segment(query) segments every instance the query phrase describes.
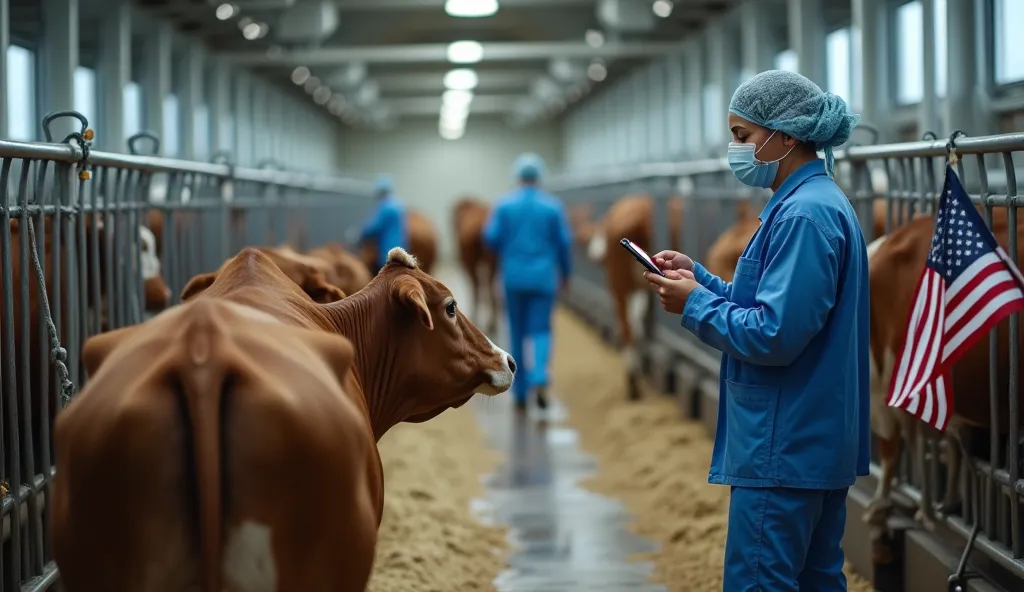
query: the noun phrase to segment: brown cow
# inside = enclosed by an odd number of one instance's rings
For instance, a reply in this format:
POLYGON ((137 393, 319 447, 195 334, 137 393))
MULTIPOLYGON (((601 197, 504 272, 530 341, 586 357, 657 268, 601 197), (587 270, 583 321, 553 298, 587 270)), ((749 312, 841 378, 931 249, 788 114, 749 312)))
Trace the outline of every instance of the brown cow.
POLYGON ((328 281, 339 287, 347 294, 354 294, 367 285, 372 278, 365 264, 357 257, 345 249, 338 242, 331 242, 310 250, 304 254, 311 257, 316 257, 328 263, 333 268, 333 276, 328 276, 328 281))
POLYGON ((472 293, 472 309, 479 320, 481 309, 481 292, 485 289, 489 297, 490 311, 488 316, 487 331, 491 333, 496 332, 500 310, 500 302, 495 280, 497 272, 497 260, 495 254, 485 247, 482 236, 490 211, 490 205, 476 199, 467 197, 457 201, 453 209, 453 228, 457 237, 460 262, 470 281, 472 293))
MULTIPOLYGON (((868 245, 871 296, 872 430, 877 438, 883 475, 870 508, 864 519, 877 523, 883 520, 888 509, 892 480, 898 467, 901 431, 910 439, 916 438, 918 428, 933 436, 936 432, 908 414, 886 404, 891 378, 902 342, 917 283, 926 260, 934 230, 934 219, 927 217, 919 217, 868 245)), ((954 365, 951 375, 955 411, 947 428, 947 436, 957 438, 964 425, 990 429, 989 382, 989 338, 983 338, 954 365)), ((1001 435, 1007 432, 1008 401, 1004 394, 1008 388, 1008 321, 997 326, 998 341, 999 415, 1005 422, 996 427, 1001 435)), ((945 443, 949 465, 946 492, 942 505, 949 510, 959 502, 959 490, 955 481, 959 472, 959 456, 955 441, 947 439, 945 443)), ((1008 216, 1005 210, 994 210, 993 233, 1004 249, 1008 242, 1008 216)), ((1018 216, 1018 257, 1024 259, 1024 216, 1018 216)), ((923 505, 918 511, 918 519, 930 520, 931 508, 923 505)), ((923 457, 920 453, 914 461, 923 472, 923 457)), ((930 488, 925 480, 925 499, 930 499, 930 488)), ((1024 387, 1017 393, 1024 405, 1024 387)), ((1024 335, 1022 335, 1020 352, 1024 353, 1024 335)))
MULTIPOLYGON (((625 196, 616 201, 600 220, 589 227, 590 237, 587 248, 587 253, 590 260, 603 266, 607 283, 612 297, 619 334, 619 342, 626 358, 628 394, 630 399, 640 398, 637 381, 640 369, 640 355, 634 344, 636 337, 642 336, 651 311, 652 294, 642 276, 642 269, 628 252, 616 244, 614 248, 608 249, 609 240, 616 243, 622 238, 627 238, 650 253, 654 239, 653 224, 654 199, 648 195, 639 194, 625 196)), ((669 208, 669 244, 663 248, 678 248, 682 213, 682 201, 678 198, 670 198, 668 202, 669 208)))
POLYGON ((323 306, 310 301, 260 250, 247 248, 228 262, 196 297, 140 325, 107 333, 88 340, 83 357, 93 379, 58 419, 55 436, 58 464, 53 486, 52 533, 55 557, 66 592, 164 590, 316 592, 364 589, 370 575, 383 507, 383 472, 376 442, 399 421, 421 422, 467 402, 477 392, 493 396, 509 390, 516 363, 462 315, 447 287, 417 268, 415 259, 399 247, 389 252, 388 263, 362 292, 323 306))
POLYGON ((735 211, 737 221, 723 232, 712 244, 709 248, 705 259, 702 263, 709 272, 728 282, 732 281, 738 259, 754 234, 760 226, 760 219, 751 212, 749 201, 739 201, 736 206, 735 211))

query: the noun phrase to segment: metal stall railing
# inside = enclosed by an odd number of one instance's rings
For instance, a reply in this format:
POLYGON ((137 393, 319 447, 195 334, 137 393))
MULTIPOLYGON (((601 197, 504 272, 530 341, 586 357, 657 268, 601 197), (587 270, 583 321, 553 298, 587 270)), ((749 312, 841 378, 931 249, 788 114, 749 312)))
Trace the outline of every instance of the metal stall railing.
POLYGON ((201 163, 138 155, 137 143, 144 138, 158 146, 157 137, 145 132, 129 139, 129 155, 90 151, 91 134, 85 118, 73 111, 49 115, 42 124, 49 140, 49 121, 64 116, 79 118, 82 127, 59 143, 27 143, 0 141, 0 441, 0 495, 2 499, 2 549, 0 553, 0 592, 46 590, 58 580, 49 541, 47 500, 54 472, 52 434, 55 416, 87 377, 79 360, 84 340, 100 332, 141 322, 148 311, 144 280, 156 271, 170 289, 170 304, 177 303, 180 291, 193 275, 214 270, 229 256, 245 245, 275 245, 286 241, 299 250, 331 241, 341 242, 345 228, 363 218, 372 206, 370 185, 364 182, 276 170, 233 167, 225 162, 201 163), (144 261, 141 226, 154 233, 162 266, 155 270, 144 261), (231 227, 232 214, 243 224, 231 227))
MULTIPOLYGON (((1024 584, 1024 489, 1020 427, 1022 422, 1019 319, 1015 315, 990 334, 989 392, 977 394, 986 398, 989 421, 961 427, 959 442, 946 442, 946 456, 962 449, 968 455, 948 480, 934 433, 928 433, 919 420, 909 420, 916 433, 905 444, 892 502, 910 515, 920 507, 923 527, 965 548, 964 557, 972 548, 981 551, 990 566, 1017 586, 1024 584), (997 359, 1000 343, 1010 362, 997 359), (949 504, 957 495, 962 503, 949 504)), ((933 213, 942 184, 948 146, 961 156, 956 168, 973 201, 983 206, 990 227, 994 211, 1008 209, 1009 240, 1004 246, 1016 262, 1018 255, 1018 207, 1021 203, 1016 182, 1024 150, 1024 133, 973 138, 935 139, 892 145, 858 146, 837 152, 837 180, 855 206, 865 235, 869 239, 898 227, 917 215, 933 213), (879 227, 874 216, 883 211, 884 223, 879 227)), ((601 214, 629 187, 630 192, 644 191, 656 198, 654 250, 667 244, 669 218, 666 203, 671 192, 683 199, 682 250, 703 263, 714 240, 735 221, 735 203, 749 201, 755 217, 768 194, 738 186, 724 158, 686 163, 654 163, 562 176, 548 185, 571 206, 595 201, 594 214, 601 214)), ((702 385, 717 385, 718 353, 699 345, 691 335, 679 327, 676 315, 661 317, 650 342, 671 348, 679 359, 699 369, 702 385)), ((606 292, 600 269, 586 258, 584 245, 577 245, 580 280, 566 300, 573 308, 587 307, 592 320, 612 317, 607 309, 594 313, 593 291, 606 292)), ((881 474, 876 455, 871 474, 876 480, 881 474)), ((715 413, 717 409, 702 409, 700 413, 715 413)))

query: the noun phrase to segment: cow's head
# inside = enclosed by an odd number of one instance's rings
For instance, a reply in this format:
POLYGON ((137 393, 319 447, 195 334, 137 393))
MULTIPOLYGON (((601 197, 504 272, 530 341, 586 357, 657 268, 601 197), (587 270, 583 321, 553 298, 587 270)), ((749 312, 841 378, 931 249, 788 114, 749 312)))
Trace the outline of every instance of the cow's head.
POLYGON ((145 308, 147 312, 157 312, 167 307, 171 293, 161 274, 161 263, 157 253, 157 243, 155 235, 152 230, 143 225, 139 225, 139 236, 141 271, 144 284, 145 308))
POLYGON ((389 418, 392 424, 400 421, 421 422, 432 418, 449 408, 463 405, 476 393, 494 396, 511 388, 517 364, 509 354, 497 346, 462 313, 454 296, 446 286, 420 269, 415 258, 398 246, 390 251, 387 263, 375 279, 359 294, 337 305, 355 325, 384 322, 387 326, 361 327, 362 339, 357 339, 357 350, 364 349, 367 356, 381 356, 368 362, 362 374, 367 382, 374 380, 381 386, 394 386, 390 392, 372 392, 375 385, 365 385, 368 397, 393 397, 397 399, 370 403, 388 409, 396 415, 389 418), (365 374, 379 371, 392 372, 394 376, 369 378, 365 374))
MULTIPOLYGON (((296 284, 315 302, 323 304, 331 303, 345 298, 345 292, 338 287, 326 281, 323 271, 301 256, 297 256, 283 250, 271 248, 258 248, 256 249, 268 257, 281 271, 289 279, 296 284)), ((199 275, 192 278, 182 291, 180 296, 182 301, 186 301, 204 291, 212 285, 220 273, 231 260, 230 258, 218 271, 199 275)))

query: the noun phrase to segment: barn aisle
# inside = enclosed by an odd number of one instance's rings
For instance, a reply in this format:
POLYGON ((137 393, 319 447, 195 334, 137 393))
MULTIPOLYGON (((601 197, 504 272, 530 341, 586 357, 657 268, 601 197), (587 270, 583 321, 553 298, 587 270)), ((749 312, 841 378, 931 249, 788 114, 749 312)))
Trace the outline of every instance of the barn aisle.
MULTIPOLYGON (((524 417, 514 414, 511 395, 492 399, 476 398, 473 403, 481 426, 492 446, 504 454, 504 462, 487 481, 486 513, 509 527, 514 546, 510 555, 510 567, 494 581, 498 592, 566 592, 604 590, 647 592, 665 591, 664 586, 648 583, 653 568, 650 563, 629 562, 630 555, 651 552, 653 545, 629 533, 630 516, 619 501, 583 489, 579 483, 596 472, 596 461, 579 449, 577 432, 566 425, 567 411, 555 397, 544 418, 532 413, 524 417)), ((469 308, 469 288, 462 275, 451 267, 435 274, 450 287, 464 310, 469 308)), ((504 348, 507 344, 502 334, 494 340, 504 348)))

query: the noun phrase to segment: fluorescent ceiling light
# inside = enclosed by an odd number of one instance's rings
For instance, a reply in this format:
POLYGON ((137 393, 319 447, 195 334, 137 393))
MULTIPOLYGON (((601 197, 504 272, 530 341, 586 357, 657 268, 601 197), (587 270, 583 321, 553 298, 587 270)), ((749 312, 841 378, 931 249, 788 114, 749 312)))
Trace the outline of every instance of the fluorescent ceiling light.
POLYGON ((302 85, 308 80, 311 75, 309 69, 303 66, 299 66, 294 69, 291 75, 291 79, 295 85, 302 85))
POLYGON ((443 139, 450 140, 455 140, 459 139, 464 135, 465 129, 465 125, 453 126, 444 125, 444 122, 440 122, 438 128, 439 134, 443 139))
POLYGON ((478 76, 474 69, 463 68, 451 70, 445 74, 443 81, 445 87, 454 90, 472 90, 478 85, 478 76))
POLYGON ((652 9, 655 15, 661 18, 667 18, 672 13, 673 7, 673 2, 669 0, 656 0, 653 4, 652 9))
POLYGON ((320 85, 320 81, 318 77, 313 76, 306 79, 304 84, 304 88, 307 93, 312 94, 320 85))
POLYGON ((220 20, 226 20, 230 18, 235 14, 236 10, 234 6, 228 3, 223 3, 218 6, 215 11, 216 17, 220 20))
POLYGON ((479 62, 482 58, 483 54, 483 49, 481 43, 474 41, 457 41, 450 44, 447 49, 447 60, 453 63, 462 63, 466 64, 479 62))
POLYGON ((447 0, 445 4, 445 10, 448 15, 453 17, 472 18, 487 17, 496 13, 498 9, 498 4, 497 0, 447 0))
POLYGON ((313 99, 316 104, 320 105, 324 105, 331 98, 332 94, 330 89, 325 86, 321 86, 314 91, 313 95, 313 99))
POLYGON ((592 29, 587 29, 585 36, 585 40, 588 45, 595 48, 602 46, 605 40, 604 34, 600 30, 592 29))
POLYGON ((448 105, 466 105, 470 104, 474 97, 473 92, 468 90, 446 90, 442 95, 442 103, 448 105))
POLYGON ((443 121, 455 123, 456 122, 464 122, 468 117, 469 111, 469 107, 456 106, 456 107, 443 106, 440 114, 442 122, 443 121))
POLYGON ((602 82, 607 76, 607 70, 603 63, 594 60, 587 68, 587 74, 590 79, 596 82, 602 82))
POLYGON ((242 29, 242 33, 244 38, 248 40, 254 40, 260 37, 261 29, 260 24, 254 22, 250 22, 242 29))

